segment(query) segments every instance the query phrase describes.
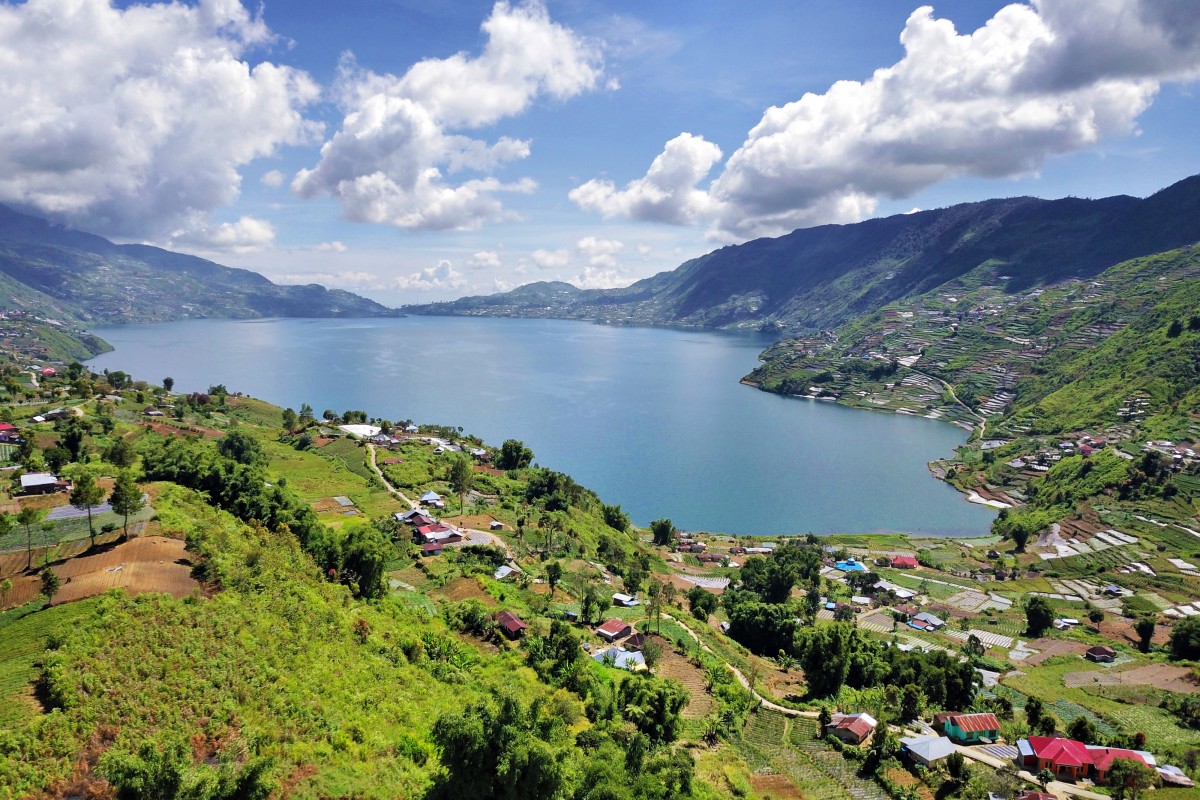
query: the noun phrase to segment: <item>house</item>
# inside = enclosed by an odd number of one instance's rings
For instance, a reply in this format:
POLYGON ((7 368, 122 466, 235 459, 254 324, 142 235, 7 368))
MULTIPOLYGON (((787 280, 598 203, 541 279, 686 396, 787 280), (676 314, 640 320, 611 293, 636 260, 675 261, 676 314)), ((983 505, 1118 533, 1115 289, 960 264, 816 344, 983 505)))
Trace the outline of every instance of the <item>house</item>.
POLYGON ((164 417, 165 413, 155 408, 146 408, 143 413, 146 417, 164 417))
POLYGON ((628 637, 624 643, 624 645, 627 649, 634 650, 641 650, 647 639, 646 634, 639 632, 635 632, 628 637))
POLYGON ((70 483, 66 481, 60 481, 53 473, 43 472, 27 473, 20 477, 22 495, 45 494, 64 491, 70 488, 70 483))
POLYGON ((1116 651, 1111 647, 1103 645, 1100 645, 1089 648, 1084 654, 1086 659, 1099 663, 1110 663, 1114 661, 1116 656, 1116 651))
POLYGON ((971 713, 969 714, 947 714, 942 722, 942 730, 950 739, 960 743, 988 743, 995 742, 999 737, 1000 723, 994 713, 971 713))
POLYGON ((636 651, 629 651, 619 647, 611 647, 594 653, 593 658, 598 662, 629 671, 638 671, 647 669, 644 655, 636 651))
POLYGON ((845 743, 860 745, 870 738, 878 725, 877 721, 870 715, 865 713, 846 715, 840 713, 832 715, 831 722, 826 727, 826 735, 832 735, 845 743))
POLYGON ((954 743, 944 736, 919 736, 901 738, 902 750, 915 763, 927 768, 957 751, 954 743))
POLYGON ((495 580, 502 581, 519 572, 519 570, 509 565, 502 565, 494 572, 493 576, 495 580))
POLYGON ((528 624, 521 620, 516 615, 509 611, 501 611, 496 616, 496 622, 504 633, 510 638, 517 638, 521 636, 528 627, 528 624))
POLYGON ((896 556, 892 558, 892 566, 896 568, 907 569, 915 569, 918 565, 918 561, 914 556, 896 556))
POLYGON ((630 624, 621 620, 615 619, 611 619, 606 621, 596 628, 596 633, 602 638, 610 642, 623 638, 632 634, 634 630, 630 624))
POLYGON ((630 595, 622 593, 614 593, 612 596, 612 601, 614 605, 625 607, 632 607, 640 605, 640 602, 634 597, 630 595))
POLYGON ((1156 768, 1164 786, 1170 786, 1182 788, 1192 788, 1195 784, 1179 767, 1168 765, 1163 765, 1156 768))
POLYGON ((492 520, 489 524, 489 529, 493 531, 500 530, 504 529, 504 523, 497 520, 492 520))
POLYGON ((428 543, 422 545, 422 556, 432 556, 441 554, 444 550, 446 545, 444 542, 437 541, 428 543))
POLYGON ((946 622, 933 614, 926 612, 922 612, 913 616, 910 625, 925 630, 937 631, 946 625, 946 622), (916 626, 912 623, 918 623, 916 626))
POLYGON ((1067 630, 1080 624, 1080 620, 1073 618, 1056 618, 1051 625, 1059 630, 1067 630))
POLYGON ((440 508, 444 508, 444 503, 442 497, 435 492, 429 491, 421 496, 420 501, 421 505, 428 505, 440 508))
POLYGON ((1046 768, 1061 779, 1076 780, 1089 777, 1097 783, 1105 783, 1114 761, 1121 759, 1133 760, 1152 768, 1157 767, 1155 757, 1149 752, 1088 745, 1078 741, 1059 737, 1031 737, 1017 741, 1018 759, 1021 765, 1034 773, 1046 768))

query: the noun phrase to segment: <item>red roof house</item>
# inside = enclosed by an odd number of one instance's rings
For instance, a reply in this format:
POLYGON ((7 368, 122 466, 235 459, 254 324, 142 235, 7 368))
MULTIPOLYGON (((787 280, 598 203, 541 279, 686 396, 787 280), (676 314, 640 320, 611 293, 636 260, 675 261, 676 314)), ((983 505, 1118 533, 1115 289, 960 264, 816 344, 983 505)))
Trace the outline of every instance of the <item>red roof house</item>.
POLYGON ((947 714, 942 722, 944 732, 952 740, 962 743, 976 743, 985 740, 993 743, 999 736, 1000 724, 994 713, 972 713, 970 714, 947 714))
POLYGON ((496 622, 509 638, 516 638, 522 635, 528 624, 521 620, 514 613, 507 611, 500 611, 496 617, 496 622))
POLYGON ((871 715, 863 713, 849 715, 835 714, 826 728, 827 735, 832 735, 844 742, 859 745, 868 739, 874 732, 878 723, 871 715))
POLYGON ((902 555, 893 557, 891 562, 893 567, 907 569, 917 568, 918 564, 918 561, 915 557, 902 555))
POLYGON ((632 626, 628 623, 618 619, 611 619, 606 621, 595 630, 600 637, 612 642, 618 639, 632 634, 633 630, 632 626))
POLYGON ((1034 772, 1047 768, 1058 777, 1074 780, 1090 776, 1098 783, 1105 783, 1114 760, 1128 759, 1153 767, 1153 757, 1136 751, 1116 748, 1089 746, 1075 740, 1056 737, 1029 737, 1018 742, 1019 757, 1022 765, 1034 772))

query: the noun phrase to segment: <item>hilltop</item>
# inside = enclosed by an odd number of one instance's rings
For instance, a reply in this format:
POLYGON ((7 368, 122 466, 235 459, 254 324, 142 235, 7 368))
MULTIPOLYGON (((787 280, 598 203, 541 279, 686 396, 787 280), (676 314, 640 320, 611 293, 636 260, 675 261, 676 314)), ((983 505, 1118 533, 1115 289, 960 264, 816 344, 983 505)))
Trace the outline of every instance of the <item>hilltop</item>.
POLYGON ((832 328, 897 301, 926 293, 972 275, 1011 294, 1069 279, 1085 279, 1129 259, 1200 242, 1200 176, 1189 177, 1145 199, 1122 196, 1093 200, 1074 198, 1047 200, 1027 197, 991 200, 843 225, 829 225, 797 230, 784 236, 722 248, 620 290, 580 290, 561 283, 527 285, 509 293, 405 308, 408 313, 496 316, 534 316, 642 324, 693 325, 703 327, 768 327, 793 332, 811 332, 832 328))

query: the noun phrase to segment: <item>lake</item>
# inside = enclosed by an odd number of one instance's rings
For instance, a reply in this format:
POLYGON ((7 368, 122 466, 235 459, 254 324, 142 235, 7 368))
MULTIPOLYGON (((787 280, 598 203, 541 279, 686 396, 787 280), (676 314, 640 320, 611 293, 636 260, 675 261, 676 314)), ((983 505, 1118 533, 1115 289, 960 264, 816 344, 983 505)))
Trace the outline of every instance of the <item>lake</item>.
POLYGON ((154 383, 174 376, 176 391, 204 390, 217 383, 282 406, 312 405, 315 411, 361 409, 372 417, 459 426, 497 446, 506 438, 520 438, 534 451, 538 464, 567 473, 611 503, 619 503, 638 525, 669 516, 679 528, 745 534, 903 532, 936 536, 985 535, 995 512, 975 504, 929 474, 926 462, 949 454, 966 439, 965 431, 946 423, 773 395, 739 384, 770 341, 761 335, 606 326, 574 321, 425 317, 399 319, 196 321, 100 327, 93 330, 117 349, 88 362, 94 370, 118 369, 154 383))

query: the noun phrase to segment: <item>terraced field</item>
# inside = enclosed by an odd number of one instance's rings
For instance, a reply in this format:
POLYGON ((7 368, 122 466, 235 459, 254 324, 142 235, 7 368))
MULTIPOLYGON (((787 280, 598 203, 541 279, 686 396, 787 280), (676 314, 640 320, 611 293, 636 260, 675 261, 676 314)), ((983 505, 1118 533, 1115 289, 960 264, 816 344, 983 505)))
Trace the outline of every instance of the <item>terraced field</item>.
POLYGON ((886 794, 873 780, 861 778, 856 774, 858 764, 848 760, 816 738, 817 724, 815 720, 804 718, 789 718, 768 709, 761 709, 751 716, 741 736, 742 754, 758 775, 786 775, 807 800, 885 800, 886 794))
POLYGON ((689 701, 682 713, 683 719, 700 719, 708 716, 716 707, 713 697, 707 692, 704 672, 685 657, 675 652, 670 643, 660 640, 659 643, 663 645, 664 653, 654 669, 659 676, 677 679, 687 689, 689 701))

